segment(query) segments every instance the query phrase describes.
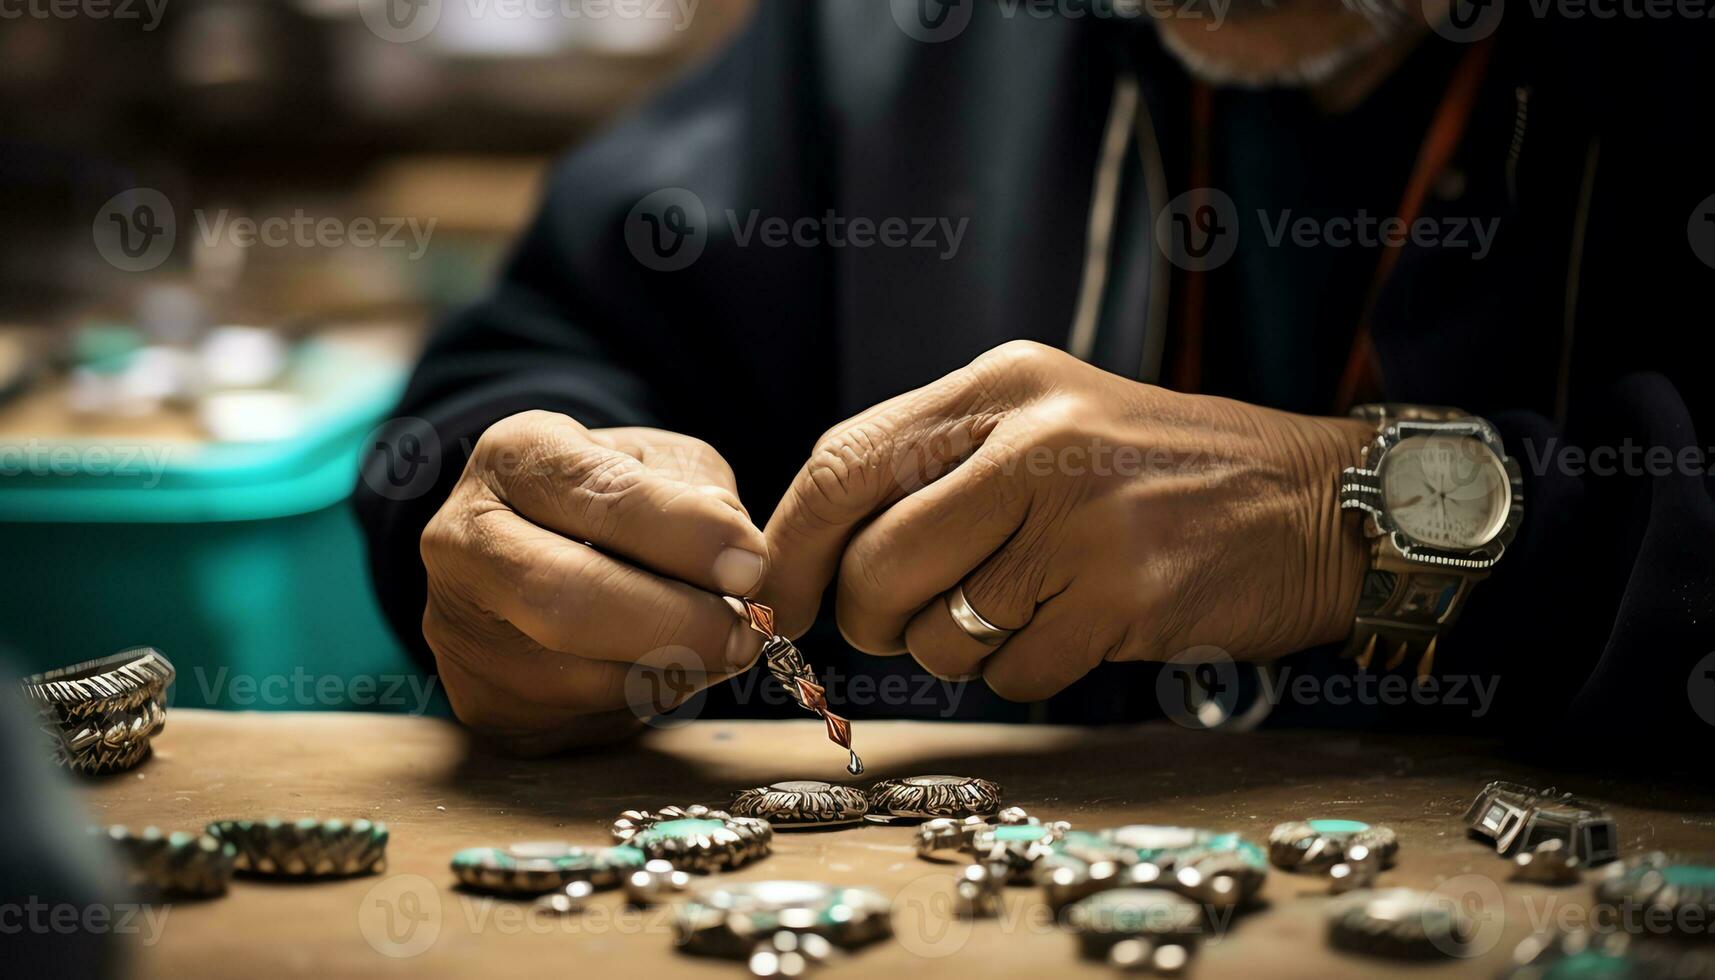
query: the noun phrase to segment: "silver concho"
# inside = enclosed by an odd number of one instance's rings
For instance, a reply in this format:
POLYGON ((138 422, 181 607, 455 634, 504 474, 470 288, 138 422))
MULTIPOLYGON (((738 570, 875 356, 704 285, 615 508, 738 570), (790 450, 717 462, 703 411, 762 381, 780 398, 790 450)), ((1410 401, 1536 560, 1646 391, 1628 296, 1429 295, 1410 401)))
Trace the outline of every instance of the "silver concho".
POLYGON ((656 812, 627 810, 612 824, 611 831, 616 840, 636 846, 649 860, 666 860, 681 870, 704 873, 720 869, 732 870, 770 854, 773 832, 770 822, 695 805, 688 807, 668 806, 656 812))
POLYGON ((939 817, 962 818, 975 816, 988 818, 1000 808, 1001 788, 991 781, 973 777, 950 775, 921 775, 876 782, 868 791, 869 811, 866 820, 882 823, 920 821, 939 817))
POLYGON ((853 787, 812 780, 792 780, 744 790, 735 796, 729 808, 733 815, 767 820, 776 830, 836 826, 861 822, 868 810, 868 799, 863 791, 853 787))

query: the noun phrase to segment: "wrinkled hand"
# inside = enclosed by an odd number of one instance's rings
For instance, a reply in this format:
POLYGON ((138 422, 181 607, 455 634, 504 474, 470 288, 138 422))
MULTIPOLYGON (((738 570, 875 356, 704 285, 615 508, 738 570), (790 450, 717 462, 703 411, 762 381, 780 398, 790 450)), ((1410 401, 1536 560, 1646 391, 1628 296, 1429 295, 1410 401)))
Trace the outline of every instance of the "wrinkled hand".
POLYGON ((855 648, 878 655, 909 651, 929 672, 944 678, 982 677, 996 692, 1012 700, 1038 700, 1059 691, 1105 660, 1162 660, 1194 647, 1214 644, 1238 659, 1270 658, 1350 634, 1364 562, 1361 532, 1338 511, 1336 479, 1371 436, 1364 422, 1297 416, 1218 398, 1184 395, 1119 378, 1042 345, 1014 341, 921 389, 900 396, 837 426, 823 437, 765 529, 776 560, 765 593, 789 636, 808 628, 827 583, 837 575, 837 622, 855 648), (971 607, 990 623, 1018 631, 996 648, 971 639, 953 623, 943 595, 961 582, 971 607))
POLYGON ((648 429, 589 430, 563 414, 527 412, 502 420, 482 435, 456 487, 423 532, 420 547, 429 582, 423 628, 453 708, 463 722, 514 751, 536 753, 628 733, 646 715, 748 667, 760 652, 761 638, 746 628, 722 594, 750 595, 767 573, 766 542, 739 502, 732 470, 710 446, 688 436, 648 429))

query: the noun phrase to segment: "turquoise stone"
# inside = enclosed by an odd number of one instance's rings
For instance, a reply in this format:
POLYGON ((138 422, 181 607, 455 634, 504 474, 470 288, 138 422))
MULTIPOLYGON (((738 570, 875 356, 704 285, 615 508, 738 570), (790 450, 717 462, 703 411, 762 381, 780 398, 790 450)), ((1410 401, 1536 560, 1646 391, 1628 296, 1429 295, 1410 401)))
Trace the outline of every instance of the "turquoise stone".
POLYGON ((1370 829, 1368 824, 1360 821, 1340 819, 1313 819, 1306 822, 1315 833, 1332 835, 1361 833, 1370 829))
POLYGON ((643 837, 647 839, 656 839, 667 837, 686 839, 709 836, 726 828, 725 822, 718 819, 684 818, 659 822, 643 832, 643 837))
POLYGON ((1680 888, 1705 889, 1715 889, 1715 867, 1700 865, 1669 865, 1661 869, 1662 878, 1668 885, 1680 888))
POLYGON ((1542 974, 1543 980, 1626 980, 1637 975, 1632 963, 1623 957, 1595 950, 1586 950, 1552 963, 1542 974))
POLYGON ((997 842, 1026 842, 1039 840, 1046 834, 1046 828, 1039 825, 1029 825, 1003 825, 995 828, 993 836, 997 842))
POLYGON ((601 861, 610 867, 640 867, 645 864, 647 860, 646 856, 639 848, 627 845, 606 848, 601 851, 599 857, 601 861))

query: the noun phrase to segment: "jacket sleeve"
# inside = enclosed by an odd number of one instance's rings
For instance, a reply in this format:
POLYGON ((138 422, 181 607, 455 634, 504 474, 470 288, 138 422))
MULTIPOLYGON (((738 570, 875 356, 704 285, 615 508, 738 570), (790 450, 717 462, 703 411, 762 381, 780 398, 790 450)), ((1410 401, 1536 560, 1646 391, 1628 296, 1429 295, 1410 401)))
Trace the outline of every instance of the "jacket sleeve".
POLYGON ((1715 206, 1707 143, 1710 110, 1648 95, 1711 77, 1700 47, 1681 26, 1664 22, 1627 45, 1608 35, 1596 50, 1615 63, 1589 101, 1592 130, 1600 140, 1583 271, 1584 296, 1562 354, 1567 396, 1557 422, 1541 412, 1497 413, 1494 418, 1526 477, 1526 513, 1523 533, 1490 582, 1479 588, 1455 638, 1474 653, 1473 673, 1505 664, 1496 702, 1506 706, 1508 733, 1526 753, 1568 761, 1623 755, 1627 764, 1674 765, 1691 761, 1675 747, 1706 743, 1715 718, 1715 501, 1709 449, 1715 436, 1715 399, 1706 376, 1715 344, 1701 320, 1715 279, 1715 228, 1703 239, 1699 220, 1715 206))
MULTIPOLYGON (((738 253, 721 215, 747 211, 809 214, 819 192, 804 175, 818 172, 809 159, 817 142, 805 133, 812 76, 791 61, 809 50, 794 38, 805 29, 812 5, 769 0, 725 51, 650 104, 562 161, 551 178, 539 211, 487 297, 447 319, 434 333, 395 414, 366 445, 353 502, 368 544, 371 572, 383 610, 399 638, 427 668, 434 664, 420 633, 427 586, 417 544, 423 529, 455 484, 478 437, 497 420, 532 408, 566 413, 588 426, 655 425, 703 437, 722 449, 723 430, 707 409, 723 388, 745 390, 762 367, 738 353, 761 345, 791 357, 794 347, 766 335, 793 323, 781 310, 814 310, 821 287, 820 257, 802 250, 738 253), (758 292, 758 281, 787 284, 758 292), (742 306, 755 316, 730 314, 742 306)), ((743 412, 742 399, 727 398, 723 407, 743 412)))

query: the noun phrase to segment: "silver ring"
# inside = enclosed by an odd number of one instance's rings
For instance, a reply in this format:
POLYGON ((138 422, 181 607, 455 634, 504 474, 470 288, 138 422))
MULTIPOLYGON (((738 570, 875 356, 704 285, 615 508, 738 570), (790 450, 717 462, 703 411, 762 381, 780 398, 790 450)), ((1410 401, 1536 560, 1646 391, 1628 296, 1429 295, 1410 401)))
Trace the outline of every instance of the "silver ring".
POLYGON ((999 646, 1017 631, 999 627, 991 623, 974 610, 967 598, 960 583, 945 595, 946 605, 955 625, 969 637, 987 646, 999 646))

